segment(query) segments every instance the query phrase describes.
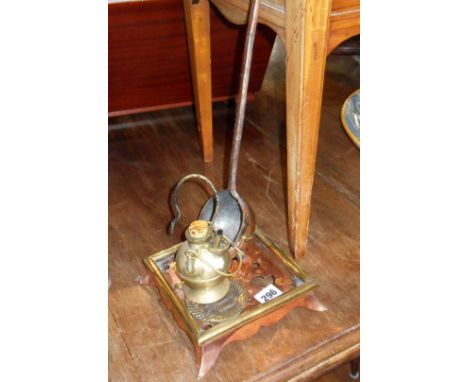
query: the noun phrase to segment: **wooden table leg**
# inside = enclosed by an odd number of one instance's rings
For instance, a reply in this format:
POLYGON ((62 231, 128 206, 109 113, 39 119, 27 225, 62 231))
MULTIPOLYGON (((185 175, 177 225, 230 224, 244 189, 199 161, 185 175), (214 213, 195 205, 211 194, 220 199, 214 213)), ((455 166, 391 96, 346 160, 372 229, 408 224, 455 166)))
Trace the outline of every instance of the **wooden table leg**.
POLYGON ((193 5, 192 0, 184 0, 185 17, 191 67, 193 90, 197 116, 198 129, 200 134, 203 151, 204 161, 209 162, 213 161, 213 141, 212 118, 212 95, 211 72, 210 30, 210 5, 208 0, 201 0, 197 3, 193 5))
POLYGON ((331 0, 289 0, 285 2, 286 10, 286 28, 285 39, 286 61, 286 113, 287 135, 287 181, 288 203, 288 231, 291 250, 296 258, 303 258, 306 252, 311 196, 314 174, 320 117, 324 73, 326 60, 329 17, 331 9, 331 0))

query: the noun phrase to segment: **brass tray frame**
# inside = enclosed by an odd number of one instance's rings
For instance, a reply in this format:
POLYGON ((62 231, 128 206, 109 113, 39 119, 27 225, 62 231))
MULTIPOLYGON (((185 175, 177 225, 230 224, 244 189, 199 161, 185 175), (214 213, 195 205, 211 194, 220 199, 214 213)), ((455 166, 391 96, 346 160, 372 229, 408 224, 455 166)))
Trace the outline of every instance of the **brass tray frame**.
MULTIPOLYGON (((175 319, 182 327, 188 335, 194 346, 202 347, 276 310, 281 308, 307 294, 319 286, 309 274, 296 263, 293 258, 285 254, 277 244, 269 238, 259 228, 255 228, 254 237, 258 239, 262 244, 266 246, 270 254, 286 268, 288 272, 298 280, 298 285, 274 299, 243 311, 239 316, 230 320, 215 325, 207 329, 202 329, 186 308, 184 302, 180 299, 163 274, 157 263, 174 255, 182 244, 182 242, 150 256, 143 260, 146 266, 154 275, 155 280, 162 297, 164 301, 173 314, 175 319)), ((316 302, 316 308, 312 310, 322 311, 326 309, 314 295, 316 302)))

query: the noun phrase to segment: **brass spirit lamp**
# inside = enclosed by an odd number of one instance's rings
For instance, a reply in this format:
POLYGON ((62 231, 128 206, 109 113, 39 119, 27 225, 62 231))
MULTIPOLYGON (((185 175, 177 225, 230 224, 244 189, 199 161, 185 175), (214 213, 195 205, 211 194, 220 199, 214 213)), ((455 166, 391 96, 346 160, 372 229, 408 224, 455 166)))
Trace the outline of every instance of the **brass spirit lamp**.
POLYGON ((242 264, 242 253, 238 248, 234 247, 238 252, 239 256, 239 263, 235 271, 230 273, 228 271, 231 266, 231 255, 229 250, 232 246, 230 240, 219 230, 215 231, 207 220, 196 220, 191 223, 185 232, 186 240, 179 248, 176 255, 176 273, 183 282, 183 288, 186 298, 198 304, 210 304, 218 301, 225 297, 229 291, 230 287, 230 282, 229 277, 235 276, 242 264))

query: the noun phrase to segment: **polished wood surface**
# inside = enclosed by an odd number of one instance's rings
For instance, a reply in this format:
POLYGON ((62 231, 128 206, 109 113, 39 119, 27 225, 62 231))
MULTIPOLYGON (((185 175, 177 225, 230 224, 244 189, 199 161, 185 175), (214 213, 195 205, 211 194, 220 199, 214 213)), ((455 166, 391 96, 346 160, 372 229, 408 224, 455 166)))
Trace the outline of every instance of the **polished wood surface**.
MULTIPOLYGON (((342 42, 354 35, 359 34, 360 18, 360 0, 332 0, 330 14, 329 53, 342 42)), ((285 41, 286 15, 288 6, 288 1, 282 0, 262 0, 260 7, 261 10, 259 20, 261 24, 267 25, 277 33, 283 41, 285 41)), ((221 12, 229 21, 237 25, 245 24, 246 20, 246 13, 249 6, 249 0, 210 0, 221 12)))
POLYGON ((344 41, 356 35, 360 34, 360 0, 332 0, 332 10, 330 18, 327 52, 329 54, 344 41))
MULTIPOLYGON (((154 287, 139 285, 140 278, 146 271, 141 259, 179 241, 185 227, 198 213, 207 196, 199 186, 190 183, 180 196, 181 208, 184 214, 173 238, 167 235, 166 228, 171 216, 168 199, 170 189, 181 176, 194 171, 205 174, 219 187, 227 183, 227 165, 234 113, 233 105, 214 104, 214 152, 216 160, 210 164, 204 164, 198 143, 195 117, 191 107, 111 119, 109 127, 109 272, 111 283, 109 290, 109 376, 111 381, 196 381, 196 360, 191 343, 166 309, 154 287)), ((315 187, 312 197, 312 221, 308 236, 314 256, 306 256, 301 264, 321 284, 316 294, 329 310, 316 315, 302 308, 294 309, 277 324, 261 328, 254 337, 226 345, 216 363, 204 381, 309 381, 344 363, 343 367, 322 382, 348 381, 349 361, 359 355, 359 154, 340 126, 340 108, 347 96, 359 86, 358 65, 349 57, 334 57, 329 59, 324 91, 321 126, 317 155, 315 187)), ((254 210, 259 226, 287 250, 286 177, 286 162, 284 68, 283 50, 279 43, 261 91, 248 105, 245 132, 239 163, 239 190, 254 210)))
MULTIPOLYGON (((189 57, 184 16, 184 5, 182 0, 147 0, 108 3, 108 111, 111 116, 128 114, 189 104, 193 103, 189 57)), ((212 93, 214 100, 225 99, 233 96, 237 93, 238 74, 242 50, 243 28, 235 26, 224 19, 215 9, 210 9, 211 30, 212 72, 212 93)), ((250 92, 259 91, 275 37, 274 32, 262 25, 258 30, 250 92)))
MULTIPOLYGON (((303 258, 307 250, 307 237, 310 215, 310 203, 315 170, 315 163, 322 97, 323 75, 327 55, 341 43, 350 37, 359 34, 360 22, 359 0, 263 0, 260 5, 259 22, 272 28, 282 40, 286 51, 286 98, 288 175, 287 179, 288 199, 288 220, 289 246, 293 254, 298 258, 303 258)), ((246 0, 210 0, 230 22, 237 24, 245 24, 250 1, 246 0)), ((210 36, 194 30, 193 33, 198 33, 198 39, 206 39, 210 36)), ((203 124, 209 130, 210 122, 198 119, 203 131, 203 124)), ((211 72, 201 69, 200 76, 209 77, 211 72)), ((210 106, 209 100, 205 97, 206 109, 210 106)))

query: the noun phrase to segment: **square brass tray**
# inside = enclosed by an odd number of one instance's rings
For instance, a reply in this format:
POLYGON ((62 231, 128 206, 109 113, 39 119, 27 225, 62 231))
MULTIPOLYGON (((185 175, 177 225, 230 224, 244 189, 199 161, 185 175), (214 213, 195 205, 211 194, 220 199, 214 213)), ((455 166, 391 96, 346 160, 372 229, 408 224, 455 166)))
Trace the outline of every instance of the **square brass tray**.
POLYGON ((204 325, 191 315, 185 304, 184 298, 180 294, 173 280, 169 277, 168 272, 174 260, 175 255, 182 242, 176 245, 145 258, 144 262, 148 269, 152 272, 163 301, 174 317, 179 326, 186 332, 195 348, 200 377, 207 373, 214 364, 223 346, 230 342, 246 338, 255 335, 261 326, 274 324, 287 314, 291 309, 300 306, 317 311, 327 310, 312 292, 318 285, 309 274, 305 271, 290 256, 283 253, 278 245, 257 228, 252 239, 246 242, 242 247, 248 259, 249 253, 268 268, 268 273, 272 272, 283 275, 293 282, 287 287, 283 287, 283 294, 263 304, 255 301, 250 286, 246 285, 249 294, 250 302, 244 310, 236 317, 216 324, 204 325))

